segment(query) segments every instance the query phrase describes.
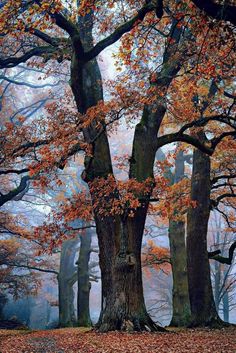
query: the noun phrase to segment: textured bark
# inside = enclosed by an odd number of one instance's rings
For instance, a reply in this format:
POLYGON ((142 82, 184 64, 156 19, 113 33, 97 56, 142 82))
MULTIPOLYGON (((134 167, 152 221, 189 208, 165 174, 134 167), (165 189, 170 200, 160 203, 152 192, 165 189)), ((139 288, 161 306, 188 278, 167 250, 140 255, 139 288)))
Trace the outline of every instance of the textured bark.
POLYGON ((73 286, 76 281, 77 277, 77 270, 74 264, 75 256, 78 249, 77 245, 78 243, 78 239, 72 239, 64 242, 62 246, 60 262, 60 268, 58 276, 59 294, 59 327, 67 327, 76 326, 76 321, 74 303, 74 293, 73 286))
POLYGON ((89 280, 89 262, 91 250, 91 244, 92 234, 91 230, 87 230, 85 234, 80 235, 80 249, 78 261, 78 284, 77 307, 77 320, 78 326, 86 327, 90 327, 92 324, 90 316, 89 305, 89 300, 90 294, 91 284, 89 280))
MULTIPOLYGON (((170 325, 173 326, 185 326, 189 324, 190 316, 191 315, 190 308, 188 285, 187 268, 187 260, 185 238, 185 221, 178 221, 170 220, 169 227, 169 231, 170 253, 172 269, 173 281, 172 300, 173 312, 172 319, 170 325)), ((175 168, 174 183, 178 182, 184 178, 184 156, 183 151, 179 151, 176 157, 175 168)))
POLYGON ((197 202, 196 207, 190 207, 188 211, 187 220, 187 265, 188 271, 189 293, 191 308, 191 326, 208 326, 220 324, 220 320, 216 310, 211 283, 209 262, 207 248, 207 237, 208 223, 210 211, 210 157, 195 149, 193 159, 193 167, 191 183, 191 200, 197 202))
POLYGON ((149 331, 162 330, 151 319, 147 313, 144 300, 142 282, 141 261, 140 252, 141 254, 142 237, 146 214, 146 209, 140 208, 133 219, 128 219, 115 223, 112 218, 98 221, 97 228, 100 251, 100 262, 102 277, 102 309, 98 324, 100 331, 117 330, 139 331, 144 330, 151 330, 149 331))

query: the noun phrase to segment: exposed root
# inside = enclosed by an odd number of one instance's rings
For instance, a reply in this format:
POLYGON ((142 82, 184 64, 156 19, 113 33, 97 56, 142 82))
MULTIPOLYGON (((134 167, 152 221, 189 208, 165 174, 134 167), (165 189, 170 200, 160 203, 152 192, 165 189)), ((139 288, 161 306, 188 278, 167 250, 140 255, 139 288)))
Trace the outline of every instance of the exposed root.
POLYGON ((225 322, 218 317, 219 318, 212 318, 209 320, 207 320, 204 322, 196 320, 197 321, 192 321, 188 326, 188 328, 204 328, 220 329, 232 326, 235 327, 236 325, 225 322))
POLYGON ((113 320, 107 320, 107 322, 100 322, 96 325, 96 329, 100 332, 117 331, 130 332, 128 333, 137 332, 166 332, 168 331, 164 328, 158 325, 146 314, 144 318, 142 316, 141 318, 133 317, 121 320, 117 319, 113 320))

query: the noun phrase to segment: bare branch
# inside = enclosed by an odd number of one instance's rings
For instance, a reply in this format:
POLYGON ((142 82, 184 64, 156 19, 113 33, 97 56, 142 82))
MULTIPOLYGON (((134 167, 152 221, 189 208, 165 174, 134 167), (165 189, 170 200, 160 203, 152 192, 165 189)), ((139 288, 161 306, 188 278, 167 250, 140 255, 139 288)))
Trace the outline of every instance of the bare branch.
POLYGON ((19 57, 9 57, 5 59, 1 58, 0 59, 0 69, 7 68, 11 68, 16 66, 21 63, 26 62, 26 61, 34 56, 41 56, 44 54, 51 54, 55 53, 58 49, 54 47, 50 46, 44 46, 40 47, 36 47, 30 50, 21 56, 19 57))
POLYGON ((218 250, 214 252, 208 252, 208 257, 217 261, 224 264, 231 265, 232 263, 234 251, 236 248, 236 241, 232 243, 229 249, 228 256, 229 257, 224 257, 218 254, 222 253, 220 252, 222 251, 218 250))

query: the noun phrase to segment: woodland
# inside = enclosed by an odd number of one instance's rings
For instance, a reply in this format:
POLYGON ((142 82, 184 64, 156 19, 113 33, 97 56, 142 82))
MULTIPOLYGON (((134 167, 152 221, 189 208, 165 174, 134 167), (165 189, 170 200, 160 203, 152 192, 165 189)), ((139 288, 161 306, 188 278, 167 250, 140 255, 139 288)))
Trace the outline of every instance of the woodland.
POLYGON ((236 2, 232 0, 0 0, 0 7, 0 234, 0 352, 137 352, 205 352, 228 353, 235 352, 236 296, 236 89, 236 2))

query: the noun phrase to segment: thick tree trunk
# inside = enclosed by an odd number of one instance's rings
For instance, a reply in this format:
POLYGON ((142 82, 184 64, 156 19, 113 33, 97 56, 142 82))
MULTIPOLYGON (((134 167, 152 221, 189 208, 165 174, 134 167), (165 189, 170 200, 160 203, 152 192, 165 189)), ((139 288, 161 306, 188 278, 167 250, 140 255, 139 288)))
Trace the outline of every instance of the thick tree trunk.
POLYGON ((147 313, 144 300, 142 283, 141 254, 142 237, 146 214, 146 209, 140 208, 136 213, 135 217, 131 219, 124 219, 114 223, 114 218, 109 218, 97 220, 97 228, 100 251, 100 262, 102 277, 102 309, 98 324, 100 331, 117 330, 137 331, 146 330, 150 331, 161 330, 151 319, 147 313))
POLYGON ((169 228, 170 251, 171 259, 172 271, 173 279, 172 302, 173 310, 172 319, 170 325, 173 326, 186 326, 189 324, 191 315, 189 297, 187 270, 186 246, 185 243, 185 222, 177 221, 170 221, 169 228))
MULTIPOLYGON (((141 265, 141 245, 150 194, 139 209, 135 211, 133 218, 128 218, 124 215, 102 217, 95 209, 95 216, 100 252, 100 262, 102 282, 102 308, 98 325, 99 331, 106 331, 118 329, 125 330, 157 330, 158 326, 153 322, 147 313, 143 295, 141 265)), ((136 126, 132 156, 130 163, 130 177, 143 182, 148 178, 153 176, 153 166, 157 149, 157 137, 158 129, 164 116, 166 109, 163 98, 159 95, 154 105, 146 106, 140 124, 136 126)), ((96 106, 99 101, 103 100, 102 81, 100 72, 96 59, 84 63, 81 59, 81 54, 73 41, 73 56, 71 66, 71 86, 79 112, 83 114, 92 106, 96 106)), ((92 156, 85 156, 85 169, 82 176, 85 181, 89 183, 100 177, 105 179, 113 173, 110 153, 105 124, 96 120, 83 130, 85 141, 92 146, 92 156)), ((171 57, 171 50, 167 49, 165 55, 163 69, 155 83, 162 92, 166 92, 171 81, 180 68, 179 59, 171 57)), ((80 18, 80 38, 86 51, 93 46, 92 29, 93 29, 92 14, 80 18)), ((173 36, 178 41, 180 37, 181 30, 173 25, 173 36)), ((96 191, 90 189, 92 201, 96 200, 96 191)))
POLYGON ((190 207, 188 211, 187 220, 187 265, 188 271, 189 293, 192 314, 191 323, 192 326, 209 326, 216 325, 221 322, 217 313, 213 296, 210 274, 210 269, 207 248, 207 237, 208 223, 210 211, 210 193, 211 189, 210 184, 210 157, 195 149, 193 159, 193 167, 191 183, 191 200, 196 202, 196 207, 190 207))
MULTIPOLYGON (((172 302, 173 311, 172 318, 170 325, 173 326, 188 326, 191 314, 190 307, 188 286, 187 267, 187 257, 186 253, 185 232, 185 221, 180 221, 170 220, 169 227, 169 231, 170 253, 173 279, 172 302)), ((183 151, 179 151, 176 158, 175 164, 175 168, 174 183, 181 181, 184 177, 184 156, 183 151)))
POLYGON ((77 318, 78 326, 85 327, 90 327, 92 324, 90 316, 89 305, 89 300, 90 294, 91 284, 89 280, 89 262, 91 251, 91 243, 92 235, 91 230, 87 230, 85 234, 80 235, 80 249, 78 261, 78 284, 77 307, 77 318))
MULTIPOLYGON (((124 330, 128 329, 135 330, 140 330, 144 329, 153 330, 158 328, 148 315, 146 311, 143 294, 141 264, 141 247, 142 237, 147 210, 147 207, 140 209, 132 220, 119 216, 109 217, 102 217, 95 213, 95 217, 100 251, 99 257, 100 261, 102 284, 102 306, 100 318, 97 326, 100 331, 106 331, 119 329, 124 330)), ((86 113, 87 109, 97 104, 103 97, 101 77, 97 61, 93 60, 85 64, 79 62, 79 53, 74 52, 71 69, 71 86, 74 94, 78 109, 82 113, 86 113)), ((109 146, 105 126, 103 131, 98 131, 96 121, 88 128, 84 130, 84 136, 86 141, 92 143, 93 151, 93 157, 89 156, 85 158, 85 170, 82 177, 88 182, 92 181, 98 177, 106 178, 109 174, 113 174, 109 146)), ((91 37, 89 38, 88 30, 89 26, 87 25, 83 40, 87 40, 85 45, 91 44, 91 37)), ((93 191, 91 195, 94 200, 93 191)))
POLYGON ((74 264, 75 256, 78 249, 78 239, 72 239, 64 242, 62 246, 60 262, 60 268, 58 276, 59 296, 59 327, 67 327, 76 326, 76 321, 74 303, 74 293, 73 286, 76 281, 77 277, 77 270, 74 264))

